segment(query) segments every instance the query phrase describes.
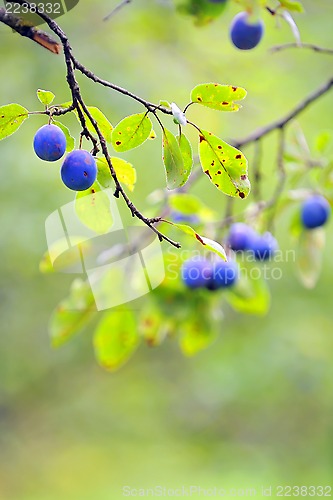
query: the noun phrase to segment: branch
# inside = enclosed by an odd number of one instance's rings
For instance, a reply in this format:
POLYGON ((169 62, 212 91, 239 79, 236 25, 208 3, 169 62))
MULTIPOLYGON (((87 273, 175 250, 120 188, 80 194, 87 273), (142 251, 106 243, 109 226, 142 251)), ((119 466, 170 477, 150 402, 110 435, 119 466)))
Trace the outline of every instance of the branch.
POLYGON ((314 102, 329 91, 330 91, 333 86, 333 76, 327 82, 310 94, 302 101, 290 112, 282 118, 264 127, 260 128, 242 140, 236 141, 233 144, 235 147, 240 148, 249 144, 257 141, 267 135, 271 132, 278 129, 282 129, 286 127, 286 125, 294 119, 314 102))
POLYGON ((103 21, 107 21, 112 17, 120 10, 126 5, 130 3, 131 3, 132 0, 122 0, 108 15, 103 18, 103 21))
MULTIPOLYGON (((131 212, 133 217, 136 217, 149 227, 158 237, 160 241, 165 240, 175 247, 180 248, 180 244, 174 241, 159 231, 153 224, 159 222, 160 218, 156 218, 150 219, 146 217, 136 208, 127 195, 118 179, 112 163, 104 137, 97 123, 92 116, 87 107, 81 95, 80 88, 75 76, 75 69, 78 69, 89 78, 98 83, 105 85, 138 101, 146 107, 149 111, 154 112, 158 109, 171 115, 171 111, 159 107, 137 96, 122 88, 100 79, 78 62, 72 54, 72 50, 66 35, 56 22, 37 8, 36 12, 48 25, 51 30, 60 38, 63 49, 67 71, 67 82, 72 94, 72 108, 77 110, 82 127, 82 131, 81 135, 84 135, 92 141, 94 146, 94 154, 97 149, 96 139, 91 135, 86 126, 85 114, 94 128, 99 139, 104 156, 108 164, 110 172, 115 184, 116 188, 114 195, 118 198, 120 194, 131 212)), ((15 3, 19 3, 20 5, 30 7, 30 4, 24 0, 15 0, 15 3)))
POLYGON ((43 31, 36 28, 36 27, 24 24, 23 20, 17 17, 12 14, 7 12, 5 8, 0 8, 0 22, 1 22, 7 25, 22 36, 27 37, 50 51, 55 54, 59 54, 61 50, 61 45, 48 34, 43 31))
POLYGON ((333 49, 324 48, 313 44, 307 43, 298 43, 294 42, 292 43, 288 43, 271 47, 270 51, 273 53, 282 51, 288 49, 292 48, 309 49, 315 52, 324 54, 333 55, 333 49))

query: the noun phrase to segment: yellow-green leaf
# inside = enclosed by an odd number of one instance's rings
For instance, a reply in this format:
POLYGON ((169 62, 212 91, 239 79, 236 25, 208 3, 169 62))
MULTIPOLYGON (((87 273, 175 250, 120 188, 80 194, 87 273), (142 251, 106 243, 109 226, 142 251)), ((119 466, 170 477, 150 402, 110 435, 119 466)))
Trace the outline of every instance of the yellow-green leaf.
POLYGON ((215 110, 222 111, 238 111, 241 106, 233 101, 243 100, 247 94, 245 88, 228 85, 222 85, 214 83, 208 83, 206 84, 200 84, 193 89, 191 93, 191 98, 192 102, 197 103, 215 110))
POLYGON ((84 191, 77 191, 75 203, 75 211, 81 222, 89 228, 99 234, 104 234, 109 231, 113 224, 113 219, 109 197, 104 191, 103 192, 96 181, 92 187, 84 191))
POLYGON ((193 154, 191 145, 187 137, 182 133, 181 135, 177 135, 176 138, 178 142, 184 165, 184 175, 185 183, 188 179, 191 173, 193 165, 193 154))
MULTIPOLYGON (((88 110, 92 117, 96 122, 103 136, 107 142, 111 143, 111 135, 113 128, 110 122, 99 108, 91 106, 87 106, 88 110)), ((86 123, 88 129, 91 133, 96 135, 96 131, 90 120, 87 115, 85 115, 86 123)))
POLYGON ((11 104, 0 107, 0 140, 5 138, 16 132, 23 122, 29 117, 27 109, 22 106, 18 104, 11 104))
POLYGON ((112 140, 111 140, 113 148, 118 152, 123 152, 138 147, 148 139, 152 130, 152 122, 146 113, 141 113, 137 114, 131 115, 119 122, 112 132, 112 140))
POLYGON ((178 142, 175 136, 168 130, 164 128, 163 139, 163 160, 166 172, 167 188, 171 190, 179 187, 185 184, 188 177, 188 168, 185 168, 183 156, 178 142))
POLYGON ((290 11, 302 13, 304 10, 302 3, 300 1, 292 0, 280 0, 280 2, 281 6, 289 10, 290 11))
POLYGON ((60 122, 53 120, 53 122, 52 123, 60 128, 64 133, 66 137, 66 151, 68 152, 72 151, 75 147, 75 140, 73 136, 71 134, 68 128, 60 122))
POLYGON ((102 367, 110 371, 115 371, 125 364, 137 348, 140 342, 140 338, 137 331, 136 321, 132 312, 123 310, 106 313, 98 325, 94 335, 94 347, 97 360, 102 367))
POLYGON ((243 198, 247 197, 250 191, 250 182, 248 178, 248 167, 247 160, 241 151, 231 146, 207 131, 201 131, 200 137, 199 150, 200 161, 204 172, 215 186, 221 191, 230 196, 243 198))
MULTIPOLYGON (((111 157, 111 161, 119 181, 124 184, 128 187, 130 191, 133 191, 136 181, 136 171, 132 164, 120 158, 116 157, 111 157)), ((97 158, 97 167, 98 171, 97 178, 98 182, 105 188, 111 187, 112 183, 112 178, 108 164, 105 158, 101 157, 102 158, 97 158)))
POLYGON ((42 104, 46 106, 50 105, 53 101, 55 97, 55 96, 51 91, 41 90, 43 89, 38 89, 37 92, 37 96, 39 100, 42 104))
POLYGON ((181 334, 179 340, 180 346, 184 355, 189 356, 194 356, 199 352, 209 347, 217 338, 218 334, 217 328, 214 329, 202 315, 197 314, 182 322, 181 334))
POLYGON ((85 326, 92 318, 96 311, 95 301, 94 300, 89 283, 85 282, 80 279, 76 279, 72 285, 70 295, 59 304, 51 316, 49 327, 49 331, 53 347, 58 347, 68 341, 71 337, 85 326))
POLYGON ((169 223, 176 227, 183 232, 197 240, 200 244, 204 246, 205 249, 213 252, 220 256, 222 259, 227 260, 226 254, 224 248, 220 244, 215 241, 200 235, 191 227, 187 225, 181 224, 177 224, 170 222, 169 223))

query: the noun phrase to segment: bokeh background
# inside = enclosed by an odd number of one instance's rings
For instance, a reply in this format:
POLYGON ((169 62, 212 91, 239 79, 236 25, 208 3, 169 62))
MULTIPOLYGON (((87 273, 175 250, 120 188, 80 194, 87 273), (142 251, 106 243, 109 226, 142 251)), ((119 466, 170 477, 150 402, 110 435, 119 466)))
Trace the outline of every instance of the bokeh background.
MULTIPOLYGON (((332 221, 327 228, 328 239, 324 257, 324 270, 315 290, 308 291, 297 281, 293 262, 283 264, 283 279, 271 283, 273 298, 271 310, 265 318, 241 316, 229 311, 220 326, 220 335, 214 346, 193 358, 184 358, 173 340, 155 349, 142 346, 130 362, 115 375, 105 372, 95 363, 89 328, 57 351, 50 347, 47 328, 50 315, 57 302, 66 295, 73 276, 39 274, 39 261, 46 248, 44 220, 56 208, 72 200, 72 194, 62 186, 57 165, 46 165, 37 159, 32 148, 33 135, 46 119, 32 116, 17 134, 0 143, 1 184, 0 307, 0 498, 6 500, 101 500, 122 498, 123 485, 139 488, 161 485, 172 489, 184 485, 227 488, 258 488, 271 485, 330 484, 333 472, 333 406, 332 221)), ((232 4, 216 22, 198 30, 190 19, 175 13, 168 1, 136 0, 105 24, 101 19, 117 4, 115 0, 83 2, 59 20, 79 60, 96 73, 152 101, 167 100, 186 105, 192 87, 207 80, 244 86, 249 94, 240 113, 223 115, 206 109, 191 110, 191 118, 226 139, 239 138, 287 112, 295 104, 330 76, 331 56, 293 50, 272 55, 268 50, 272 45, 293 40, 289 27, 282 24, 278 30, 274 19, 267 14, 265 39, 257 49, 248 53, 237 52, 228 41, 228 27, 238 8, 232 4)), ((0 25, 0 104, 18 102, 30 109, 39 109, 35 93, 38 87, 54 91, 58 103, 69 100, 63 60, 0 25)), ((158 139, 125 156, 136 165, 139 180, 133 198, 142 209, 149 207, 146 198, 153 189, 164 187, 165 182, 158 139)), ((296 17, 304 41, 333 48, 333 6, 331 0, 305 1, 306 14, 296 17)), ((129 113, 142 111, 135 102, 80 79, 86 103, 99 106, 114 124, 129 113)), ((319 130, 332 129, 333 94, 325 96, 298 119, 311 146, 319 130)), ((225 199, 203 178, 193 191, 223 215, 225 199)), ((271 188, 276 143, 274 135, 264 143, 265 187, 271 188)), ((291 244, 287 229, 291 212, 276 225, 281 248, 288 249, 291 244)), ((74 120, 65 118, 72 131, 78 130, 74 120)))

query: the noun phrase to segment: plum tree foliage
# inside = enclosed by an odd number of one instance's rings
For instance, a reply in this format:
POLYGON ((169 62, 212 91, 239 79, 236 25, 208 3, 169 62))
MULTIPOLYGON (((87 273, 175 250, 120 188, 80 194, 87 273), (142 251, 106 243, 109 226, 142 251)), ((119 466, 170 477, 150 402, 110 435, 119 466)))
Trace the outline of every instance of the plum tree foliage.
MULTIPOLYGON (((39 89, 36 95, 43 109, 30 111, 20 104, 6 104, 0 107, 0 139, 4 139, 17 131, 23 123, 37 113, 45 116, 46 124, 38 130, 33 141, 34 151, 43 160, 53 162, 63 157, 60 172, 63 182, 69 189, 77 191, 75 205, 78 219, 98 236, 108 233, 114 222, 109 200, 104 191, 113 187, 117 204, 122 199, 134 217, 147 227, 147 236, 135 238, 110 251, 120 256, 136 249, 152 235, 159 238, 164 250, 164 262, 167 272, 163 283, 154 289, 137 308, 132 303, 97 314, 90 281, 75 278, 68 296, 55 309, 50 322, 50 333, 53 346, 60 346, 93 320, 98 321, 94 333, 94 347, 98 362, 112 372, 124 364, 143 341, 152 346, 160 345, 167 336, 177 338, 184 355, 194 355, 215 341, 221 320, 224 301, 240 313, 263 315, 267 313, 270 303, 270 293, 266 280, 253 271, 273 258, 279 247, 274 234, 274 218, 293 203, 297 205, 291 229, 298 242, 300 256, 299 273, 305 286, 315 286, 320 265, 313 264, 313 254, 320 260, 322 238, 317 236, 328 219, 333 196, 332 181, 332 163, 327 160, 315 184, 306 190, 299 186, 299 172, 288 171, 286 165, 290 160, 286 129, 300 113, 333 87, 331 78, 282 118, 253 133, 241 141, 226 141, 188 119, 188 109, 193 106, 200 106, 227 113, 239 111, 247 92, 235 82, 207 82, 198 84, 189 93, 189 102, 181 108, 175 103, 164 101, 153 103, 113 83, 101 79, 78 61, 66 35, 57 23, 41 10, 35 9, 34 16, 50 28, 52 36, 34 26, 27 27, 21 18, 0 7, 0 21, 58 55, 63 49, 71 100, 65 103, 55 103, 56 95, 51 91, 39 89), (157 213, 147 218, 132 202, 131 195, 137 181, 136 168, 117 154, 138 148, 148 140, 157 138, 154 128, 160 127, 162 139, 161 167, 165 170, 166 191, 156 191, 157 213), (76 78, 77 71, 94 82, 137 102, 142 107, 137 113, 125 117, 113 126, 103 111, 85 102, 76 78), (278 180, 273 195, 269 198, 262 197, 260 190, 260 154, 255 162, 252 192, 247 159, 243 150, 252 143, 257 151, 268 134, 274 131, 278 134, 277 163, 278 180), (190 193, 191 188, 202 175, 227 200, 225 217, 190 193), (70 112, 75 115, 81 128, 78 150, 70 130, 62 122, 62 117, 70 112), (180 243, 173 238, 181 239, 186 248, 197 254, 183 262, 179 251, 180 243), (191 143, 183 130, 191 126, 197 133, 197 144, 191 143), (251 202, 246 204, 241 214, 235 214, 233 200, 238 199, 243 204, 248 197, 251 202), (81 148, 83 137, 90 143, 89 152, 81 148), (173 133, 174 123, 178 129, 178 134, 173 133)), ((292 25, 294 35, 298 31, 293 16, 303 10, 301 2, 286 0, 272 2, 261 0, 175 0, 175 13, 190 15, 198 27, 221 18, 228 3, 234 3, 240 9, 230 28, 231 43, 242 50, 252 50, 262 38, 266 16, 278 16, 292 25)), ((133 271, 130 277, 120 274, 115 281, 104 282, 103 294, 112 295, 117 285, 133 286, 137 276, 133 271)), ((55 271, 48 252, 40 263, 42 272, 55 271)), ((327 137, 322 133, 317 140, 319 152, 324 153, 327 137)), ((19 4, 29 9, 29 2, 15 0, 19 4)), ((109 256, 104 252, 96 257, 101 261, 109 256)), ((82 253, 87 242, 78 246, 82 253)), ((311 46, 318 52, 326 49, 311 46)), ((72 263, 65 260, 64 268, 72 263)))

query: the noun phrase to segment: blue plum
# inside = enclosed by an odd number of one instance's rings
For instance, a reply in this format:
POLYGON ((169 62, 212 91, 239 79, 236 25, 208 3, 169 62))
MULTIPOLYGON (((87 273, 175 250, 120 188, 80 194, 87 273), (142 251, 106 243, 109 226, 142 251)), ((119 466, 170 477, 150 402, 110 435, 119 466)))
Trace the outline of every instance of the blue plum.
POLYGON ((208 288, 212 290, 230 287, 236 283, 239 277, 239 268, 236 262, 232 261, 233 260, 227 261, 220 260, 214 263, 212 278, 208 284, 208 288))
POLYGON ((321 226, 325 224, 330 216, 331 208, 327 200, 323 197, 319 195, 315 195, 308 198, 303 204, 301 208, 301 220, 304 227, 308 229, 313 229, 321 226))
POLYGON ((37 156, 42 160, 52 162, 57 160, 61 158, 64 154, 66 150, 66 139, 65 135, 61 129, 55 125, 49 124, 41 127, 36 133, 34 137, 33 144, 34 150, 37 156))
POLYGON ((251 241, 255 238, 256 234, 254 230, 251 227, 244 223, 235 223, 231 225, 227 241, 231 249, 235 251, 243 251, 248 250, 251 246, 251 241))
POLYGON ((230 31, 230 35, 232 42, 238 49, 243 50, 248 50, 252 49, 258 45, 262 38, 264 31, 264 25, 262 20, 252 22, 248 13, 246 12, 241 12, 235 16, 231 24, 230 31))
POLYGON ((278 249, 278 244, 276 240, 271 233, 267 232, 261 235, 258 235, 252 240, 250 249, 253 253, 256 260, 263 261, 269 260, 275 253, 278 249))
POLYGON ((181 273, 184 284, 189 288, 193 289, 206 287, 212 278, 213 270, 212 264, 206 259, 202 257, 198 257, 186 260, 182 267, 181 273))
POLYGON ((61 177, 63 182, 69 189, 77 191, 82 191, 87 189, 92 186, 96 179, 97 175, 97 168, 95 159, 88 151, 82 150, 74 150, 66 156, 61 168, 61 177))

